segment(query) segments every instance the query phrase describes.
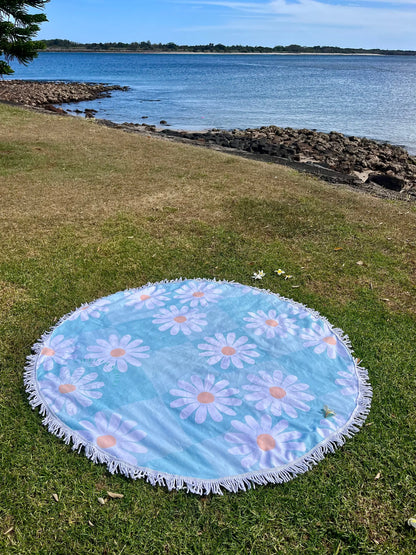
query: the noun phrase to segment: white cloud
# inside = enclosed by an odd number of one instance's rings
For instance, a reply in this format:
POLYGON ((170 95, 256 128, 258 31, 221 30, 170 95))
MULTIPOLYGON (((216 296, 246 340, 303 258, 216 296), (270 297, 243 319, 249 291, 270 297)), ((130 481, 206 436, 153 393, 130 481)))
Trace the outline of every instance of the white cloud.
POLYGON ((311 25, 315 24, 328 25, 340 25, 344 26, 349 25, 362 27, 373 26, 382 23, 392 25, 404 23, 409 16, 413 16, 413 20, 416 21, 416 12, 406 13, 402 10, 393 9, 388 7, 382 9, 368 6, 332 4, 323 3, 317 0, 300 0, 296 3, 287 3, 286 0, 274 0, 269 3, 270 14, 284 15, 294 19, 299 23, 307 24, 311 25))
POLYGON ((411 5, 416 5, 416 0, 394 0, 396 1, 390 0, 358 0, 355 2, 350 2, 353 3, 367 3, 365 2, 372 3, 376 3, 380 4, 385 3, 390 4, 394 7, 406 6, 411 5))
POLYGON ((367 47, 416 49, 416 9, 416 0, 398 0, 394 2, 387 0, 347 0, 342 3, 331 4, 327 1, 313 0, 268 0, 260 3, 228 0, 189 0, 185 2, 194 5, 208 5, 230 9, 228 16, 223 15, 217 26, 198 25, 199 29, 228 29, 234 33, 250 35, 255 31, 261 36, 261 32, 279 34, 301 44, 306 44, 305 40, 313 40, 315 44, 328 44, 330 39, 333 44, 353 46, 367 45, 367 47), (337 36, 336 29, 341 32, 337 36), (307 34, 301 34, 307 29, 307 34))
POLYGON ((255 14, 273 15, 274 14, 285 15, 304 18, 310 15, 319 14, 326 14, 327 18, 348 14, 360 14, 364 16, 375 13, 396 14, 400 17, 404 17, 408 14, 414 15, 416 10, 411 6, 416 6, 416 0, 346 0, 341 4, 318 0, 268 0, 260 3, 228 0, 183 0, 183 2, 194 5, 202 5, 224 7, 239 13, 247 12, 255 14))

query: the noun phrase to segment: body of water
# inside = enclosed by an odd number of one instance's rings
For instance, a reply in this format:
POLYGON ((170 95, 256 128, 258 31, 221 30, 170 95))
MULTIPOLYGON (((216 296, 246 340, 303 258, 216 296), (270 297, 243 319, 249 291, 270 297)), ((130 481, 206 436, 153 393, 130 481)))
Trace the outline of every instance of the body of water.
POLYGON ((165 119, 173 128, 195 130, 211 128, 231 129, 276 125, 282 127, 308 128, 326 132, 336 131, 349 135, 363 136, 404 146, 412 153, 416 153, 416 57, 379 56, 237 55, 86 53, 45 53, 27 67, 14 64, 15 74, 12 78, 24 79, 102 82, 131 87, 128 92, 114 92, 111 97, 77 105, 80 109, 91 108, 98 110, 97 117, 106 118, 119 123, 125 122, 157 124, 165 119))

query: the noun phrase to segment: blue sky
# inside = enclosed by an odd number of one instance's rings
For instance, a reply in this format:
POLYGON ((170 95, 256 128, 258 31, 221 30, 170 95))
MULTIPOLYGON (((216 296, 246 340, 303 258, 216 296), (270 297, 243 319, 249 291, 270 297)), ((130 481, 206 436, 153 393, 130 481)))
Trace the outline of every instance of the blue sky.
POLYGON ((203 44, 210 43, 262 45, 269 46, 294 44, 309 45, 333 45, 346 47, 416 49, 416 0, 116 0, 52 0, 45 7, 49 22, 43 24, 38 38, 65 38, 80 42, 143 41, 184 44, 203 44))

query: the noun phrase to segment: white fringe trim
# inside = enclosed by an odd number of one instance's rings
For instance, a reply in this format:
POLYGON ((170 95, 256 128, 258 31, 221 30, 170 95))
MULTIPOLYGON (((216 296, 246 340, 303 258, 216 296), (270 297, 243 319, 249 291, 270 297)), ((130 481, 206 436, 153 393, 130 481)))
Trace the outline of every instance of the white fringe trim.
MULTIPOLYGON (((214 494, 223 495, 222 488, 231 492, 246 491, 257 485, 264 485, 268 483, 284 483, 309 470, 329 453, 333 453, 358 431, 365 421, 371 406, 372 392, 367 370, 359 365, 359 359, 354 359, 350 339, 342 330, 333 327, 327 319, 316 311, 302 304, 266 289, 262 289, 251 285, 247 287, 275 296, 297 307, 307 310, 314 318, 323 320, 344 346, 352 357, 359 385, 357 405, 346 424, 317 445, 310 451, 287 465, 278 469, 251 472, 212 480, 181 476, 160 472, 144 467, 134 466, 114 458, 88 442, 84 438, 64 424, 50 409, 38 388, 36 377, 37 360, 45 342, 59 325, 71 317, 78 309, 66 314, 48 331, 43 334, 40 339, 32 348, 33 354, 27 357, 24 375, 24 380, 29 402, 33 409, 39 407, 39 413, 44 417, 42 422, 51 433, 64 440, 65 444, 72 444, 72 449, 80 453, 83 448, 86 456, 95 463, 105 463, 111 474, 120 473, 132 479, 144 478, 153 485, 166 486, 169 491, 186 488, 187 492, 203 495, 214 494)), ((147 284, 135 289, 128 289, 124 291, 139 291, 149 286, 188 281, 207 281, 223 284, 237 284, 233 281, 199 278, 181 278, 173 280, 164 280, 147 284)), ((80 308, 91 304, 93 303, 83 303, 80 308)))

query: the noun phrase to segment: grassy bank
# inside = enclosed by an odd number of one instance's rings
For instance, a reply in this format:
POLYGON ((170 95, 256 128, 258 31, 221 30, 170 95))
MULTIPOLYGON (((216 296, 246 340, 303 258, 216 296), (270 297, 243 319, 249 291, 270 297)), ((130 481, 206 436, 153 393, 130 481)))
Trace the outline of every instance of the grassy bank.
POLYGON ((326 184, 278 166, 101 127, 92 121, 42 115, 0 105, 0 553, 105 553, 109 554, 166 553, 413 553, 416 533, 405 521, 416 512, 415 422, 416 298, 414 294, 416 257, 416 209, 410 204, 389 202, 326 184), (46 431, 37 412, 28 406, 22 380, 24 364, 33 343, 63 315, 85 302, 123 289, 178 276, 228 279, 250 284, 252 272, 261 269, 267 273, 260 285, 316 309, 350 336, 355 352, 369 372, 374 394, 371 413, 359 434, 309 472, 284 485, 260 487, 245 493, 200 497, 110 475, 104 467, 92 463, 46 431), (98 499, 110 491, 125 495, 100 506, 98 499), (272 271, 281 267, 294 278, 285 281, 272 271))

